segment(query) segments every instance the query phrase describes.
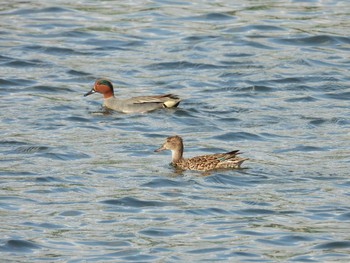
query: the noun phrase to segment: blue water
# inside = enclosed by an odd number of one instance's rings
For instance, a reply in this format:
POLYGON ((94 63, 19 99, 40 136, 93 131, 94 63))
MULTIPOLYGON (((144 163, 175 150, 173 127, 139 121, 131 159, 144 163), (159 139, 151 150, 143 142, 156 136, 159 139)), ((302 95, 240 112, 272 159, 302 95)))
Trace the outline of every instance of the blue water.
POLYGON ((0 4, 0 110, 1 114, 0 125, 0 251, 3 262, 193 262, 198 261, 221 262, 348 262, 350 257, 350 179, 349 175, 350 137, 350 35, 349 1, 324 0, 224 1, 172 1, 168 0, 134 1, 14 1, 0 4), (179 172, 169 166, 170 152, 154 153, 166 137, 175 134, 182 135, 185 145, 185 157, 239 149, 247 159, 244 169, 203 173, 187 171, 179 172), (162 110, 148 114, 124 114, 106 111, 101 108, 102 97, 98 94, 83 98, 83 94, 90 90, 95 78, 106 77, 114 82, 116 95, 122 97, 168 93, 178 94, 183 100, 179 108, 162 110))

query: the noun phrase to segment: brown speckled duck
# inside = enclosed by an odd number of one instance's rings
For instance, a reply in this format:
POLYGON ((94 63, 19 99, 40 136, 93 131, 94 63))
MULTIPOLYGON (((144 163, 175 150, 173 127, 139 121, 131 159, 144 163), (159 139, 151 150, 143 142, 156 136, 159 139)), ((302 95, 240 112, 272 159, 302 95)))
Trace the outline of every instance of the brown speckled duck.
POLYGON ((166 139, 163 145, 159 148, 154 151, 157 152, 167 150, 172 150, 172 165, 178 168, 185 170, 190 170, 207 171, 215 169, 229 169, 240 168, 241 164, 248 158, 243 158, 236 156, 239 154, 239 150, 237 150, 225 153, 221 153, 206 155, 199 156, 190 158, 187 159, 183 158, 183 142, 181 137, 177 136, 171 136, 166 139))
POLYGON ((96 80, 92 89, 87 93, 83 96, 87 96, 97 92, 103 94, 104 98, 103 106, 110 109, 121 112, 126 113, 143 113, 163 108, 170 108, 179 106, 180 101, 179 97, 175 95, 171 94, 158 95, 152 96, 142 96, 134 97, 127 99, 119 99, 114 96, 114 91, 112 83, 109 80, 103 79, 96 80))

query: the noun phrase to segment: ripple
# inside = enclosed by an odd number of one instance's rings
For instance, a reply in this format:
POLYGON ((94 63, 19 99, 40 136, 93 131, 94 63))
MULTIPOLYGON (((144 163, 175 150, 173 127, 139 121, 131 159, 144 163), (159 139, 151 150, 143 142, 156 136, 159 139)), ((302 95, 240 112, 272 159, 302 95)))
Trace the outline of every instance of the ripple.
POLYGON ((217 247, 215 248, 210 248, 198 249, 186 251, 189 253, 194 254, 201 254, 212 253, 225 251, 229 250, 227 248, 217 247))
POLYGON ((158 37, 166 38, 172 35, 176 35, 178 34, 174 31, 162 29, 156 28, 145 28, 147 29, 142 29, 141 32, 143 32, 147 34, 151 34, 158 37))
MULTIPOLYGON (((22 86, 26 85, 27 86, 31 85, 35 83, 35 81, 26 79, 17 78, 5 79, 1 79, 0 77, 0 85, 5 86, 13 87, 14 86, 22 86)), ((12 92, 14 91, 12 90, 11 90, 12 92)))
POLYGON ((234 232, 241 235, 261 236, 270 236, 270 234, 268 233, 264 233, 255 231, 247 230, 238 230, 234 232))
MULTIPOLYGON (((132 253, 132 255, 128 256, 121 257, 121 259, 132 262, 138 262, 147 261, 152 262, 158 258, 156 256, 140 253, 142 254, 132 253)), ((112 253, 113 257, 117 256, 115 254, 117 253, 112 253)))
POLYGON ((246 40, 244 41, 243 41, 246 46, 250 46, 250 47, 262 49, 267 50, 276 50, 276 48, 275 47, 263 44, 262 43, 258 41, 254 41, 250 40, 251 41, 246 40))
POLYGON ((312 152, 329 151, 330 149, 330 147, 326 146, 328 147, 307 146, 309 145, 299 145, 299 146, 288 149, 282 149, 273 151, 277 153, 290 152, 295 152, 293 151, 300 152, 312 152))
POLYGON ((225 188, 235 186, 241 186, 239 187, 246 186, 251 186, 253 182, 251 180, 241 177, 237 175, 238 171, 234 170, 236 171, 230 171, 230 175, 222 174, 215 174, 211 176, 205 178, 205 181, 211 184, 210 186, 213 187, 220 187, 225 188))
POLYGON ((337 215, 337 219, 343 221, 350 221, 350 212, 347 212, 342 214, 338 216, 337 215))
POLYGON ((234 19, 235 19, 235 17, 227 13, 218 13, 212 12, 214 13, 209 13, 204 15, 181 18, 181 20, 201 21, 213 22, 222 21, 230 21, 234 19))
POLYGON ((31 67, 29 68, 36 67, 44 67, 49 65, 49 63, 39 60, 35 59, 29 60, 21 60, 17 59, 8 62, 4 64, 6 66, 16 68, 26 68, 31 67))
POLYGON ((65 211, 59 214, 60 216, 69 217, 79 216, 83 214, 83 213, 79 211, 72 210, 70 211, 65 211))
POLYGON ((0 251, 8 252, 25 253, 30 252, 33 250, 39 249, 42 247, 31 241, 22 240, 12 239, 13 240, 8 240, 4 245, 0 246, 0 251))
POLYGON ((291 98, 284 100, 287 102, 312 102, 317 101, 317 99, 310 96, 303 96, 301 97, 295 98, 291 98))
POLYGON ((50 86, 42 85, 37 85, 35 86, 31 86, 31 87, 27 89, 27 91, 31 91, 41 93, 56 93, 69 92, 73 92, 73 90, 69 88, 65 87, 50 86))
POLYGON ((312 239, 303 237, 301 236, 287 235, 289 236, 285 236, 278 239, 258 239, 255 241, 260 242, 268 245, 277 246, 295 246, 299 244, 299 243, 303 243, 306 241, 312 241, 312 239))
MULTIPOLYGON (((71 30, 63 32, 60 33, 60 36, 72 38, 79 39, 79 38, 82 39, 96 37, 96 35, 92 33, 84 31, 82 30, 84 29, 78 29, 76 30, 71 30)), ((75 51, 79 53, 79 51, 75 50, 75 51)), ((88 53, 89 52, 85 53, 88 54, 88 53)))
POLYGON ((340 43, 350 43, 350 38, 344 37, 338 37, 327 35, 320 35, 316 36, 303 37, 293 38, 284 38, 276 39, 276 38, 272 41, 281 44, 291 45, 306 46, 323 46, 334 45, 340 43))
POLYGON ((19 147, 15 149, 16 152, 21 153, 26 153, 30 154, 31 153, 46 152, 49 148, 50 147, 42 146, 21 146, 23 147, 19 147))
POLYGON ((90 158, 90 156, 84 153, 74 152, 75 151, 69 152, 70 151, 62 153, 54 152, 49 152, 42 155, 40 156, 47 158, 57 160, 65 161, 69 161, 83 159, 90 158))
POLYGON ((5 176, 20 176, 18 177, 24 176, 26 177, 38 175, 36 173, 27 171, 8 171, 4 170, 6 171, 0 171, 0 175, 5 176))
POLYGON ((179 61, 177 62, 166 62, 156 63, 146 66, 146 69, 153 70, 178 70, 191 69, 202 70, 213 69, 224 68, 227 66, 221 66, 212 64, 200 63, 193 63, 185 61, 179 61))
POLYGON ((253 216, 260 215, 269 215, 276 214, 276 212, 272 210, 266 209, 262 209, 253 208, 249 209, 243 209, 236 211, 238 214, 245 215, 249 215, 253 216))
POLYGON ((213 136, 214 139, 216 139, 224 141, 233 141, 248 140, 257 141, 261 141, 264 139, 259 136, 258 135, 246 132, 229 132, 224 134, 216 136, 213 136))
POLYGON ((62 179, 51 176, 41 176, 43 177, 38 177, 34 180, 39 183, 55 182, 61 182, 61 183, 65 181, 63 180, 62 179))
POLYGON ((46 47, 44 48, 40 48, 41 51, 51 55, 75 55, 81 53, 71 48, 57 47, 46 47))
POLYGON ((0 141, 0 147, 3 146, 14 146, 12 145, 16 146, 19 145, 23 146, 24 145, 28 145, 28 143, 23 141, 13 140, 4 140, 0 141))
POLYGON ((75 70, 68 70, 67 73, 71 75, 78 76, 89 76, 90 74, 86 72, 75 70))
MULTIPOLYGON (((76 123, 78 122, 87 123, 91 123, 91 120, 87 118, 75 116, 69 116, 71 117, 67 117, 66 120, 71 121, 76 123)), ((98 127, 95 128, 99 129, 98 127)))
POLYGON ((29 15, 43 13, 60 13, 70 11, 69 9, 61 7, 49 7, 45 8, 34 8, 36 9, 30 8, 21 8, 17 10, 12 12, 4 13, 2 14, 11 15, 29 15))
POLYGON ((127 40, 105 39, 91 38, 89 39, 84 41, 84 44, 89 45, 97 46, 98 47, 94 50, 105 51, 106 51, 127 50, 129 50, 133 47, 139 47, 144 45, 144 41, 134 40, 127 40))
POLYGON ((123 197, 125 198, 107 200, 100 202, 102 203, 115 206, 130 207, 138 208, 149 207, 160 207, 171 206, 172 204, 167 202, 153 201, 146 201, 140 200, 136 198, 130 197, 123 197))
POLYGON ((10 61, 14 58, 8 56, 0 55, 0 61, 2 62, 6 61, 4 62, 10 61))
POLYGON ((327 93, 324 95, 323 96, 331 99, 342 100, 350 100, 350 92, 335 92, 331 93, 327 93))
POLYGON ((273 31, 286 31, 286 29, 282 27, 270 25, 264 25, 254 24, 256 25, 252 25, 242 26, 236 27, 232 29, 229 29, 225 32, 241 32, 258 31, 268 32, 273 31))
POLYGON ((188 233, 185 231, 172 230, 167 228, 166 229, 156 228, 148 228, 148 229, 140 231, 139 233, 143 235, 154 237, 169 237, 184 234, 188 233))
POLYGON ((303 119, 307 120, 310 125, 315 126, 319 126, 327 124, 334 125, 342 125, 347 123, 342 121, 344 120, 338 118, 326 119, 328 118, 310 117, 304 117, 301 119, 303 119))
MULTIPOLYGON (((235 252, 230 254, 229 256, 235 258, 240 257, 247 258, 260 258, 260 255, 258 254, 251 253, 245 252, 239 251, 241 252, 235 252)), ((253 262, 256 260, 248 260, 250 261, 246 260, 249 262, 253 262)), ((259 260, 258 259, 255 261, 259 262, 259 260)))
POLYGON ((188 209, 186 212, 186 214, 200 215, 204 216, 217 215, 227 215, 232 213, 223 209, 217 208, 208 208, 206 209, 188 209))
POLYGON ((144 187, 156 188, 173 187, 181 187, 186 186, 189 184, 185 181, 177 181, 168 179, 160 178, 156 178, 151 181, 141 185, 144 187))
POLYGON ((335 241, 333 242, 329 242, 322 244, 314 246, 315 249, 325 249, 329 250, 342 249, 346 249, 350 248, 350 241, 335 241))
POLYGON ((72 150, 65 147, 56 147, 40 146, 31 145, 27 146, 21 146, 14 149, 15 150, 8 151, 8 153, 26 154, 31 155, 29 154, 34 154, 41 157, 58 160, 75 160, 89 158, 90 156, 84 153, 72 150))
POLYGON ((49 223, 38 223, 26 222, 22 224, 25 225, 35 227, 49 229, 63 229, 64 227, 64 225, 53 224, 49 223))
POLYGON ((89 246, 108 247, 118 248, 119 247, 127 247, 131 246, 131 243, 126 241, 102 241, 98 242, 94 241, 84 241, 80 242, 77 242, 80 244, 89 246))
POLYGON ((240 91, 257 92, 263 92, 261 93, 271 92, 275 91, 275 89, 271 87, 262 85, 253 85, 255 86, 244 87, 237 89, 240 91))
POLYGON ((199 42, 209 40, 214 40, 218 38, 218 36, 212 35, 193 35, 191 36, 187 36, 182 39, 183 41, 194 42, 199 42))

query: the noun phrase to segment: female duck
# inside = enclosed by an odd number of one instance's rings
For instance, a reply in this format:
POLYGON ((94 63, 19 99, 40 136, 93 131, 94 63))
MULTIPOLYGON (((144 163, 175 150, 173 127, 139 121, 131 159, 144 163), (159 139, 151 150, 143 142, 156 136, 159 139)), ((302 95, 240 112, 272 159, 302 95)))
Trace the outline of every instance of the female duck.
POLYGON ((240 168, 241 164, 248 158, 242 158, 238 157, 239 152, 238 150, 225 153, 221 153, 206 155, 199 156, 190 158, 187 159, 183 158, 183 142, 181 137, 177 136, 171 136, 173 137, 168 137, 164 143, 160 148, 154 151, 157 152, 164 150, 172 150, 172 165, 178 168, 185 170, 191 170, 206 171, 215 169, 240 168))
POLYGON ((126 113, 143 113, 163 108, 167 108, 176 107, 179 105, 180 101, 179 97, 175 95, 171 94, 158 95, 154 96, 144 96, 134 97, 127 99, 119 99, 114 96, 114 91, 113 86, 111 82, 105 79, 96 80, 92 89, 87 93, 83 96, 87 96, 97 92, 98 93, 102 93, 104 98, 103 106, 110 109, 121 112, 126 113))

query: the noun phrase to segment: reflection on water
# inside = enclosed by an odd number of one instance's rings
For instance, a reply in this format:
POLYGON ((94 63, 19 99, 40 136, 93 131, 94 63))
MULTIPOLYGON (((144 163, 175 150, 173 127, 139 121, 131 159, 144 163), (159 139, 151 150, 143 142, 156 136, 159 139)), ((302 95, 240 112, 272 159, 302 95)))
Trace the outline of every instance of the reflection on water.
POLYGON ((179 261, 334 262, 348 262, 350 246, 348 231, 350 218, 348 169, 349 163, 349 63, 350 39, 348 35, 349 22, 346 1, 270 1, 263 4, 259 1, 200 1, 188 3, 181 1, 138 1, 123 3, 119 1, 82 1, 74 3, 61 0, 54 3, 14 1, 0 5, 1 38, 0 77, 1 114, 0 125, 0 164, 1 186, 0 205, 2 221, 0 249, 4 261, 69 261, 132 262, 179 261), (186 142, 185 156, 189 156, 239 149, 251 160, 244 163, 244 169, 203 173, 175 170, 169 164, 171 155, 153 153, 166 136, 180 134, 186 142), (97 77, 107 77, 115 83, 117 96, 126 97, 144 94, 174 93, 184 99, 179 108, 162 110, 148 114, 128 115, 102 110, 102 96, 83 97, 97 77))

